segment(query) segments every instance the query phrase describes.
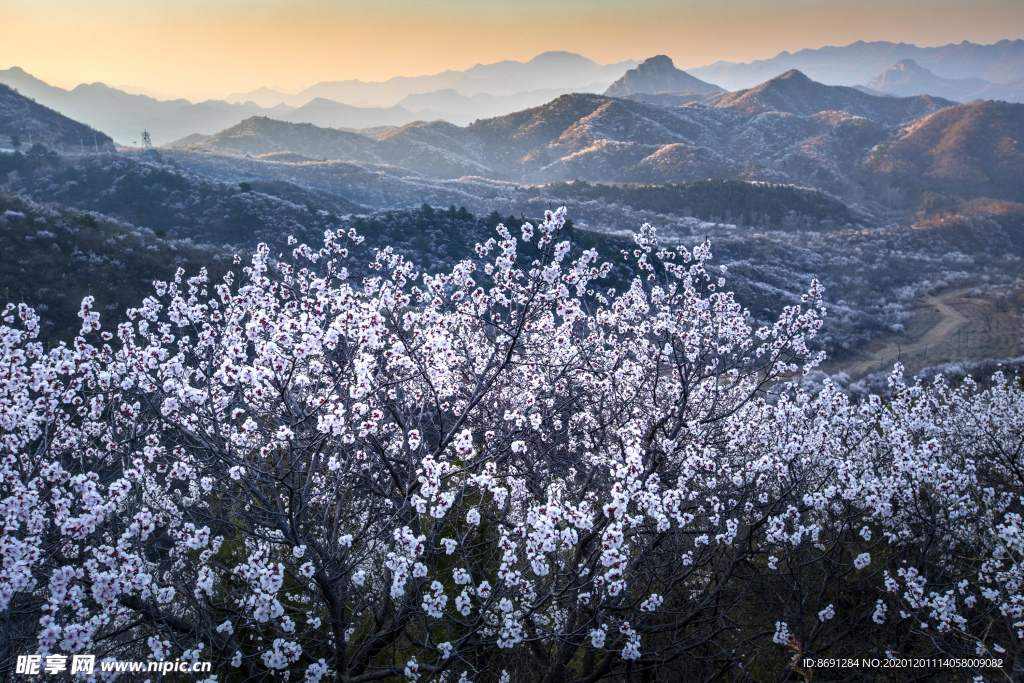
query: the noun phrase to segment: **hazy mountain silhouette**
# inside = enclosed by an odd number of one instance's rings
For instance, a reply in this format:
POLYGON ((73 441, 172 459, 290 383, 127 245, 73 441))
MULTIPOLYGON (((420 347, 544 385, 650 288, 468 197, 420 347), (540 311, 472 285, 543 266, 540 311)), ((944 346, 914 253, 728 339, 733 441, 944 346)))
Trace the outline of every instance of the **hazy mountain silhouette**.
POLYGON ((283 104, 289 106, 288 101, 296 94, 282 91, 272 88, 264 86, 249 92, 243 93, 233 93, 224 98, 226 101, 239 104, 252 103, 264 108, 271 108, 283 104))
POLYGON ((864 84, 901 60, 910 59, 940 77, 949 79, 980 78, 994 83, 1024 79, 1024 40, 1003 40, 990 45, 981 45, 965 41, 938 47, 918 47, 911 44, 880 41, 870 42, 858 41, 847 46, 800 50, 796 53, 782 52, 773 58, 746 63, 721 62, 687 70, 692 75, 730 90, 748 88, 793 69, 798 69, 813 79, 827 84, 844 85, 864 84))
POLYGON ((0 83, 16 89, 21 94, 44 104, 52 98, 66 95, 68 91, 50 85, 26 72, 19 67, 15 66, 5 70, 0 70, 0 83))
POLYGON ((973 98, 989 100, 998 100, 1021 103, 1024 102, 1024 79, 1013 81, 1006 81, 992 84, 972 94, 973 98))
POLYGON ((525 62, 505 61, 487 65, 477 65, 464 72, 456 87, 459 92, 466 94, 485 92, 496 95, 509 95, 533 89, 555 88, 565 90, 576 90, 611 83, 638 63, 632 60, 606 65, 601 65, 577 54, 559 51, 548 51, 525 62))
POLYGON ((972 95, 992 84, 980 78, 948 79, 937 76, 931 71, 921 66, 911 59, 904 59, 869 81, 867 86, 879 92, 900 96, 909 96, 926 94, 956 100, 972 99, 972 95))
POLYGON ((0 135, 4 136, 3 146, 10 149, 12 136, 20 140, 24 150, 30 150, 30 144, 41 143, 54 150, 63 153, 94 153, 100 151, 114 151, 113 141, 109 136, 90 127, 73 120, 22 95, 10 87, 0 85, 0 135))
MULTIPOLYGON (((465 125, 479 119, 495 117, 542 105, 566 93, 563 89, 552 88, 526 91, 509 95, 493 95, 486 93, 478 93, 468 96, 462 95, 453 88, 443 90, 407 96, 398 104, 416 113, 420 119, 441 119, 460 125, 465 125)), ((593 92, 599 89, 597 86, 580 89, 581 92, 593 92)))
POLYGON ((603 89, 637 63, 631 60, 617 64, 601 65, 575 53, 551 51, 541 54, 526 62, 508 60, 490 64, 479 64, 464 71, 447 70, 440 73, 415 77, 395 77, 382 82, 365 82, 360 80, 324 81, 294 94, 289 94, 265 88, 246 93, 234 93, 225 98, 231 102, 252 101, 266 107, 281 103, 300 106, 317 97, 363 107, 392 107, 408 96, 452 89, 465 97, 483 93, 495 96, 507 96, 538 90, 558 90, 552 96, 570 91, 603 89))
MULTIPOLYGON (((16 67, 0 72, 0 82, 71 118, 104 131, 125 146, 137 141, 144 128, 158 145, 192 134, 213 134, 254 115, 342 128, 405 125, 419 119, 442 119, 462 125, 540 105, 563 93, 604 91, 638 63, 632 61, 604 66, 569 52, 547 52, 526 62, 506 61, 420 77, 398 77, 377 84, 354 81, 323 82, 294 95, 263 87, 228 99, 193 103, 183 99, 161 100, 141 94, 132 94, 99 83, 83 84, 71 90, 53 87, 16 67)), ((931 48, 880 42, 802 51, 746 65, 719 64, 681 72, 666 58, 652 60, 612 90, 646 102, 675 107, 698 98, 692 92, 711 89, 711 82, 727 87, 752 85, 796 66, 820 82, 866 83, 907 57, 939 79, 981 78, 989 82, 968 97, 1014 100, 1024 99, 1024 41, 1017 40, 985 46, 968 43, 931 48), (680 87, 690 94, 678 94, 680 87)))
POLYGON ((693 92, 700 93, 725 92, 722 88, 702 81, 675 67, 671 59, 663 55, 659 55, 646 60, 635 68, 627 71, 625 75, 614 83, 603 93, 608 96, 621 97, 642 93, 647 94, 693 92))
POLYGON ((322 127, 358 129, 376 125, 394 126, 408 123, 421 117, 398 105, 387 108, 371 108, 355 107, 322 98, 315 98, 306 104, 278 118, 295 123, 309 123, 322 127))
POLYGON ((508 61, 476 66, 465 71, 447 71, 430 76, 393 78, 380 84, 357 81, 323 82, 292 95, 267 88, 198 103, 182 99, 160 100, 144 95, 132 94, 98 83, 80 85, 70 91, 51 86, 16 67, 0 72, 0 83, 11 85, 27 96, 74 119, 107 131, 119 144, 128 145, 139 140, 143 128, 149 131, 155 144, 163 144, 193 133, 211 134, 252 116, 263 116, 327 126, 349 128, 384 125, 402 125, 423 118, 443 118, 461 123, 537 105, 570 90, 601 91, 637 62, 631 61, 603 66, 581 56, 566 52, 547 52, 525 62, 508 61), (452 88, 461 96, 474 98, 468 107, 464 101, 448 108, 421 105, 413 115, 397 104, 409 95, 429 93, 452 88))
POLYGON ((0 72, 0 82, 15 88, 22 94, 71 118, 107 132, 120 144, 128 145, 139 141, 143 128, 149 131, 156 145, 193 133, 212 133, 255 114, 282 116, 292 109, 287 107, 268 110, 252 104, 237 105, 218 100, 210 100, 195 104, 183 99, 163 101, 143 95, 133 95, 100 83, 80 84, 70 91, 48 85, 16 67, 0 72))

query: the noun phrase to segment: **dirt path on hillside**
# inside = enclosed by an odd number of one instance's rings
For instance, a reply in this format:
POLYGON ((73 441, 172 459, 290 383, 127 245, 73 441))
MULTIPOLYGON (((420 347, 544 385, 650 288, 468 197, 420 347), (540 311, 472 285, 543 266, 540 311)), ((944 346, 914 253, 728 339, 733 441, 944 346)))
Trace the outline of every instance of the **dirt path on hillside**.
POLYGON ((959 289, 946 292, 938 296, 926 295, 925 300, 940 316, 939 320, 919 338, 915 340, 907 339, 898 345, 893 342, 879 350, 872 353, 870 357, 851 365, 847 371, 854 377, 882 368, 890 367, 900 358, 911 358, 949 339, 969 323, 968 318, 944 302, 964 295, 969 289, 959 289))

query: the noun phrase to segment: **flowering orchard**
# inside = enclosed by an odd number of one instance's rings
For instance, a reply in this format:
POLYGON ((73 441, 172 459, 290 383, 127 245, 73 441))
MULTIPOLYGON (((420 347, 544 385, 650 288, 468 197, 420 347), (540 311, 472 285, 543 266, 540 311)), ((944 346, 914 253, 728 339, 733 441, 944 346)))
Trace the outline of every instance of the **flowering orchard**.
POLYGON ((816 396, 764 390, 817 364, 808 346, 825 313, 817 283, 772 325, 754 329, 710 262, 709 246, 663 248, 646 225, 625 257, 636 276, 623 292, 609 289, 610 266, 560 240, 563 210, 513 234, 505 228, 449 273, 429 276, 386 248, 357 276, 345 266, 353 234, 327 233, 322 249, 297 246, 289 259, 273 260, 264 245, 239 273, 217 282, 178 273, 111 334, 83 301, 81 334, 72 347, 42 348, 33 311, 8 305, 0 332, 0 468, 2 657, 5 664, 21 653, 212 661, 217 680, 411 681, 542 681, 772 679, 786 676, 791 636, 810 656, 999 656, 1012 677, 1024 672, 1023 394, 1003 380, 989 391, 905 383, 897 367, 888 396, 854 404, 829 384, 816 396))

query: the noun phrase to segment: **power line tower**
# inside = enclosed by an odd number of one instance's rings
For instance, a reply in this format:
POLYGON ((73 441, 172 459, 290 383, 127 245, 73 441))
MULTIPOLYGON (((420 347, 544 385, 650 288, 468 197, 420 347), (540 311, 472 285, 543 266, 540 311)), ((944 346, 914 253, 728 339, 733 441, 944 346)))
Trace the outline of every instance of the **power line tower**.
POLYGON ((142 134, 142 150, 152 150, 153 148, 150 135, 147 130, 144 130, 142 134))

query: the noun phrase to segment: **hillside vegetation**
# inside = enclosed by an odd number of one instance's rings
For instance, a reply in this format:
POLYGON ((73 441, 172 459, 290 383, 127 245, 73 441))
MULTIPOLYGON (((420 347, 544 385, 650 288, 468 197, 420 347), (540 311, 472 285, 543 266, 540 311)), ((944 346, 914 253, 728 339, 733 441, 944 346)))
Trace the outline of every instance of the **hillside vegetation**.
POLYGON ((733 223, 756 227, 784 227, 816 230, 843 226, 856 220, 849 207, 840 201, 817 190, 785 186, 716 179, 709 179, 676 184, 654 185, 619 185, 589 184, 582 181, 552 184, 545 188, 549 196, 576 200, 601 198, 608 203, 622 203, 639 210, 693 217, 712 222, 733 223))
POLYGON ((7 177, 6 190, 22 193, 43 202, 59 202, 77 209, 99 212, 154 231, 159 235, 222 244, 252 245, 260 241, 280 242, 287 234, 322 234, 326 215, 362 211, 363 207, 332 194, 304 188, 285 181, 256 179, 231 185, 196 174, 166 162, 159 156, 113 154, 84 157, 63 157, 15 154, 0 156, 0 178, 7 177))
POLYGON ((964 197, 988 197, 1024 203, 1024 105, 1001 102, 975 102, 945 109, 913 123, 893 139, 881 145, 874 151, 865 167, 870 183, 885 183, 906 190, 913 199, 922 199, 927 192, 964 197))
POLYGON ((82 325, 78 315, 82 298, 88 295, 95 298, 94 308, 112 329, 121 320, 126 308, 141 305, 143 298, 152 294, 153 279, 171 279, 179 267, 192 274, 205 267, 213 276, 224 274, 234 255, 220 245, 198 244, 190 240, 168 240, 159 238, 151 231, 89 213, 37 202, 0 192, 0 307, 7 303, 26 303, 41 316, 41 337, 48 342, 71 341, 82 325))

